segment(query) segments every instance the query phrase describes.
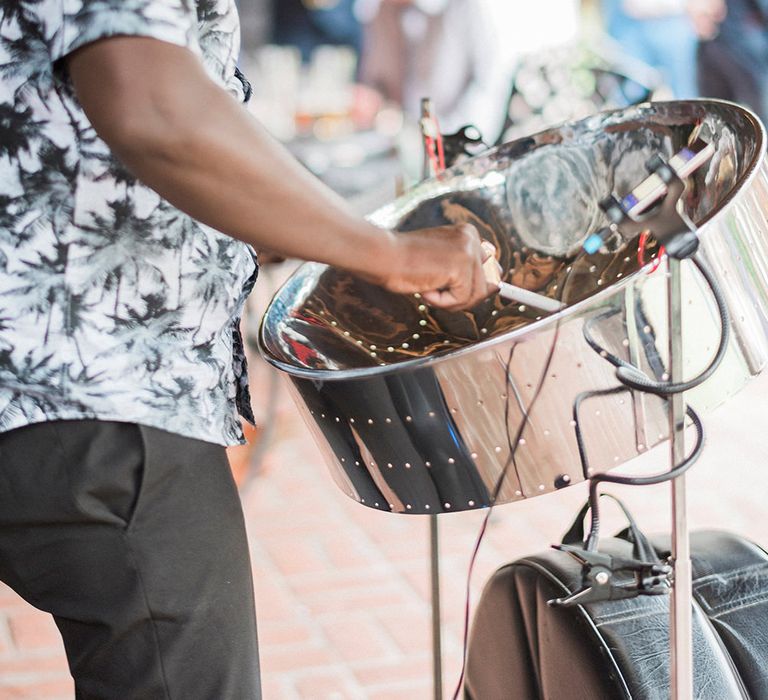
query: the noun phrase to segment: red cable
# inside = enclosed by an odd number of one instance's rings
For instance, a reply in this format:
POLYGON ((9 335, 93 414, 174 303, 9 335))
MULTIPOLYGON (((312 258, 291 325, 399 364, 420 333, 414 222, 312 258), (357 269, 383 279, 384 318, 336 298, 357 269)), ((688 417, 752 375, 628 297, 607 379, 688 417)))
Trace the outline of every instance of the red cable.
MULTIPOLYGON (((640 268, 645 267, 645 249, 650 233, 647 229, 646 231, 641 232, 638 245, 637 257, 640 268)), ((646 274, 650 274, 656 271, 660 264, 662 258, 665 254, 665 249, 663 245, 659 249, 657 257, 653 260, 653 264, 646 274)))

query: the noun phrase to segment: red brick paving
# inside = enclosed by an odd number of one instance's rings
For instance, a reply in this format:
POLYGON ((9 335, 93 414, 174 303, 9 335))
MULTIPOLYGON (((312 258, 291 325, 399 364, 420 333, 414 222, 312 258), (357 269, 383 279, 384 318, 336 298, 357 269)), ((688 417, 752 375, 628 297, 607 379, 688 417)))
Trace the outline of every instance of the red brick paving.
MULTIPOLYGON (((428 565, 428 521, 423 516, 396 516, 367 509, 344 497, 331 481, 317 451, 283 391, 281 395, 276 438, 261 471, 242 495, 252 543, 265 700, 428 700, 432 697, 428 565)), ((767 375, 758 379, 723 407, 705 417, 709 438, 703 458, 690 474, 690 516, 694 527, 719 527, 733 530, 768 545, 768 524, 764 505, 768 499, 768 431, 756 427, 766 412, 767 375)), ((73 695, 60 642, 52 622, 0 585, 0 700, 63 700, 73 695)), ((490 573, 500 564, 555 542, 586 495, 582 485, 561 492, 500 508, 494 513, 477 564, 472 588, 475 599, 490 573)), ((444 693, 448 698, 459 674, 466 567, 482 515, 472 511, 441 518, 444 633, 444 693)), ((667 487, 640 489, 616 488, 646 529, 660 531, 668 527, 667 487)), ((663 464, 665 453, 657 450, 638 462, 645 465, 663 464)), ((606 531, 621 523, 614 514, 606 512, 606 531)))

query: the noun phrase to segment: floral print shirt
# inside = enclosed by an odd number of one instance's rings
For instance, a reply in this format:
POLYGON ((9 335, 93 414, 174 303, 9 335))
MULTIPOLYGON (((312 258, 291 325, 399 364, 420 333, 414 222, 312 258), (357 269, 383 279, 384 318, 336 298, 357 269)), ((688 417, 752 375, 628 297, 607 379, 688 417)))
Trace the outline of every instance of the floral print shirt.
POLYGON ((95 132, 73 93, 62 58, 89 42, 115 35, 144 36, 185 47, 201 58, 211 78, 243 101, 250 88, 235 67, 240 44, 238 19, 233 0, 0 0, 0 432, 48 420, 89 419, 136 422, 216 444, 233 444, 243 440, 238 413, 251 420, 247 397, 247 380, 238 327, 242 307, 255 279, 257 267, 252 248, 200 224, 168 203, 126 171, 95 132))

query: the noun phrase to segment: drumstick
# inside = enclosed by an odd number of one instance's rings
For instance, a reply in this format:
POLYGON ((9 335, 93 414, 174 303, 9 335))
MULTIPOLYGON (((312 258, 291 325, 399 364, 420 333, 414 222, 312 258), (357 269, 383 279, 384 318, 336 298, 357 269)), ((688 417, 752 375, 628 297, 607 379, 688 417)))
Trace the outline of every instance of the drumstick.
POLYGON ((483 264, 483 268, 487 281, 498 286, 499 294, 505 299, 536 308, 549 312, 557 312, 566 306, 558 300, 501 281, 501 268, 494 255, 495 247, 486 240, 480 244, 489 256, 483 264))

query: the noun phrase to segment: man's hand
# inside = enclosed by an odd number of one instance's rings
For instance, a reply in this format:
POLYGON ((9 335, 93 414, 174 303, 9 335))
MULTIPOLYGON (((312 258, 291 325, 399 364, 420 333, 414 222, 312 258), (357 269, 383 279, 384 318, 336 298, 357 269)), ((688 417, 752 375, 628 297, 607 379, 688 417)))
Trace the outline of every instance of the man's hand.
POLYGON ((491 253, 481 246, 481 240, 475 228, 468 224, 461 224, 392 235, 392 239, 399 262, 394 268, 382 271, 384 276, 375 281, 391 291, 399 293, 420 293, 425 301, 431 305, 452 310, 470 308, 499 288, 486 279, 482 266, 491 253))

